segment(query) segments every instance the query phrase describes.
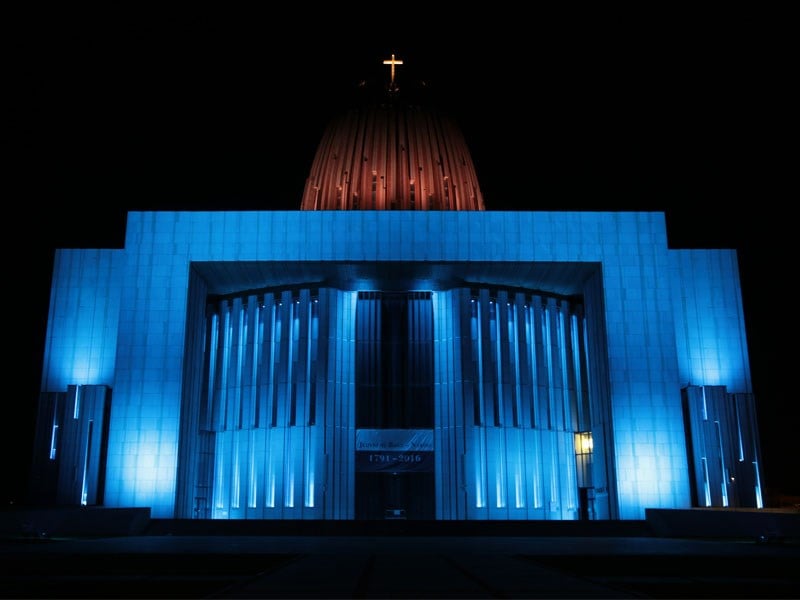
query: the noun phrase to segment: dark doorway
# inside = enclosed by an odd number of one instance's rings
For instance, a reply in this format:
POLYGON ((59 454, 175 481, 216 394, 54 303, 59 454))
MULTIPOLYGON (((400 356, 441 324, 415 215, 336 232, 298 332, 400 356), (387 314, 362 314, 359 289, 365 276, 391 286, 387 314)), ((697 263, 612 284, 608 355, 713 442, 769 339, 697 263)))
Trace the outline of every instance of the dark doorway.
MULTIPOLYGON (((430 292, 359 292, 356 321, 356 425, 358 429, 434 429, 434 415, 433 306, 430 292)), ((356 472, 356 519, 435 519, 435 484, 433 472, 409 472, 400 468, 396 471, 356 472)))
POLYGON ((356 519, 390 519, 431 520, 435 519, 435 504, 434 473, 400 473, 356 473, 356 519))

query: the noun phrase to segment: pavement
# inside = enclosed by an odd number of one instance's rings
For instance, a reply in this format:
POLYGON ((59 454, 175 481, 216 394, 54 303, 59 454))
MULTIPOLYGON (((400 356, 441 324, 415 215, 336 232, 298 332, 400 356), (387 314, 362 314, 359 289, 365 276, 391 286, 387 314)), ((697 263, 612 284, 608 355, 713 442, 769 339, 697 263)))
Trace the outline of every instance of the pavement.
POLYGON ((800 598, 800 545, 796 540, 714 539, 664 538, 651 536, 445 535, 182 535, 166 534, 92 538, 0 538, 0 595, 4 598, 800 598))

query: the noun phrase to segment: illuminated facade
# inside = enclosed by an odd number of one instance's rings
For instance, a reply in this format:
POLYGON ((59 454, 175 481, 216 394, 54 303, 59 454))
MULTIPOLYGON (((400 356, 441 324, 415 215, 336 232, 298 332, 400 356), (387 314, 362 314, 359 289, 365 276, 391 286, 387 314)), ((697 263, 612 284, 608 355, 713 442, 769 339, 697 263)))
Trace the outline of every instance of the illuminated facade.
POLYGON ((444 118, 424 110, 388 104, 348 115, 324 135, 298 212, 129 212, 125 247, 118 250, 59 250, 55 259, 32 485, 36 498, 54 503, 152 507, 153 517, 244 519, 640 519, 646 507, 761 506, 758 446, 736 257, 733 250, 670 250, 662 212, 485 212, 473 165, 459 132, 444 118))

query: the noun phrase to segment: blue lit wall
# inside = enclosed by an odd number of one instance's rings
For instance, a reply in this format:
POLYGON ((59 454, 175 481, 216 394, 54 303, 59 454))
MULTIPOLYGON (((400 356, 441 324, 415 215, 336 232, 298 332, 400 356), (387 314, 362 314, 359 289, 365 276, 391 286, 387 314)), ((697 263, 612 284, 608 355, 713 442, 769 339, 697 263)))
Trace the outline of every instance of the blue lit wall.
POLYGON ((736 252, 732 250, 671 250, 670 255, 670 268, 676 305, 675 317, 677 352, 681 384, 724 386, 732 393, 752 393, 736 252))
MULTIPOLYGON (((599 427, 590 425, 587 361, 582 307, 572 307, 569 301, 524 294, 485 289, 453 289, 434 294, 435 360, 435 399, 436 519, 491 519, 570 520, 579 518, 579 485, 607 488, 602 459, 596 464, 594 482, 578 482, 574 432, 592 430, 598 440, 603 439, 599 427)), ((595 514, 608 519, 607 496, 597 498, 595 514)))
MULTIPOLYGON (((715 289, 722 290, 741 316, 735 260, 704 251, 696 255, 668 250, 662 213, 628 213, 332 211, 288 212, 189 212, 129 213, 125 251, 91 251, 108 261, 106 283, 85 275, 86 251, 61 253, 54 280, 54 299, 69 298, 70 311, 51 312, 44 389, 62 390, 88 376, 77 340, 89 339, 98 356, 98 383, 114 382, 107 465, 106 505, 114 506, 151 506, 154 518, 173 517, 177 483, 179 426, 183 380, 190 264, 194 261, 296 261, 519 262, 587 262, 600 263, 602 326, 596 330, 606 337, 592 352, 607 352, 609 382, 594 382, 608 399, 610 424, 598 453, 606 457, 613 517, 643 519, 645 507, 687 507, 690 497, 680 387, 687 382, 710 384, 711 363, 703 361, 704 382, 687 374, 701 345, 688 334, 708 307, 720 306, 715 289), (113 303, 118 301, 119 319, 116 368, 113 374, 113 325, 85 337, 82 328, 95 322, 101 304, 110 324, 113 303), (82 325, 71 323, 76 310, 82 325), (704 282, 706 271, 717 274, 704 282)), ((739 352, 738 362, 729 369, 749 385, 742 322, 732 317, 702 325, 701 340, 721 339, 719 348, 739 352)), ((721 379, 727 370, 719 359, 715 370, 721 379)), ((740 388, 731 381, 720 381, 734 392, 740 388)))
POLYGON ((120 286, 124 272, 125 251, 121 250, 73 249, 60 249, 55 254, 42 378, 42 392, 66 392, 68 384, 113 386, 115 375, 115 359, 117 348, 117 329, 120 301, 120 286))

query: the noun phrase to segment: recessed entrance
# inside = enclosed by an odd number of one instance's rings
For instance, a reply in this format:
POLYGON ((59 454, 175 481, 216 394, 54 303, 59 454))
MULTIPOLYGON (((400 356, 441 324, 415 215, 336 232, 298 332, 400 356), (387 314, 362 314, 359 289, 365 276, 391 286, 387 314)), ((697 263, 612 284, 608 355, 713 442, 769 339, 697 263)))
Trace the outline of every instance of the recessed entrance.
POLYGON ((357 519, 435 519, 435 491, 433 465, 434 448, 433 443, 433 335, 432 304, 430 292, 389 293, 385 292, 361 292, 358 298, 356 323, 357 331, 356 370, 356 474, 355 515, 357 519))

